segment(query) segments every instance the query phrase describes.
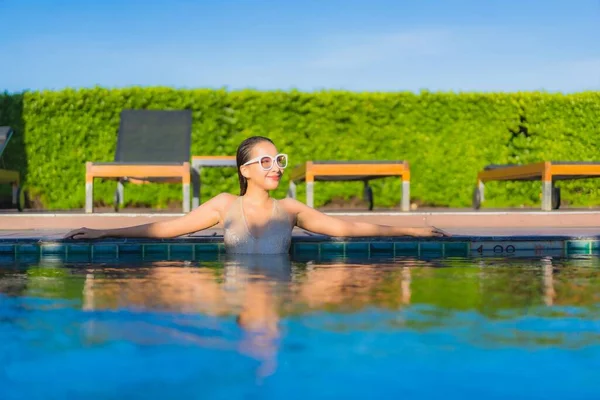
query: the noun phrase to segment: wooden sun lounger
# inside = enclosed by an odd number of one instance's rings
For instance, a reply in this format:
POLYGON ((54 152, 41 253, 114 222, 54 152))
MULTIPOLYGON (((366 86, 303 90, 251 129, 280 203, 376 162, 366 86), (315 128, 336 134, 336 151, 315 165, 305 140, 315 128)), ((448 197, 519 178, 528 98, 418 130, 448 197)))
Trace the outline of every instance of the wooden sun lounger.
POLYGON ((365 184, 365 196, 369 204, 369 209, 373 210, 373 196, 369 181, 375 179, 387 177, 400 177, 402 181, 402 186, 401 207, 402 211, 410 211, 410 171, 408 162, 404 161, 378 161, 370 160, 368 161, 309 161, 296 167, 292 170, 290 183, 289 194, 290 197, 296 198, 296 185, 301 182, 305 181, 307 186, 306 193, 306 204, 311 207, 314 207, 314 181, 363 181, 365 184))
POLYGON ((124 188, 123 184, 127 182, 136 183, 182 183, 183 197, 182 204, 183 212, 190 212, 190 154, 192 115, 191 110, 122 110, 116 153, 114 162, 86 162, 86 194, 85 209, 86 213, 93 213, 93 182, 95 178, 110 179, 117 180, 117 188, 115 194, 115 212, 123 204, 124 188))
POLYGON ((541 210, 548 211, 560 208, 560 189, 554 186, 555 181, 581 179, 595 177, 600 177, 600 162, 545 161, 537 163, 521 165, 490 165, 485 167, 484 170, 479 172, 477 178, 477 184, 474 192, 473 201, 473 207, 478 210, 484 200, 484 183, 490 181, 524 181, 541 180, 542 184, 542 203, 541 210))
MULTIPOLYGON (((22 211, 24 206, 21 196, 21 181, 19 172, 14 170, 5 169, 1 168, 0 171, 0 183, 5 184, 10 184, 12 188, 12 204, 20 211, 22 211)), ((0 126, 0 157, 2 157, 8 143, 14 132, 10 126, 0 126)))

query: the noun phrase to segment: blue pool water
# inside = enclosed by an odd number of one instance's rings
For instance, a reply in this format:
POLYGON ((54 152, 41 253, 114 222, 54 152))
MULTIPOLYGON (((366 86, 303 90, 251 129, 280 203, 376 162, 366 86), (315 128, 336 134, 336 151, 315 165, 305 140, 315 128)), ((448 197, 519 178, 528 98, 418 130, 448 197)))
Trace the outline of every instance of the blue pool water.
POLYGON ((548 398, 591 399, 600 397, 600 259, 588 256, 579 258, 483 259, 453 258, 430 260, 407 258, 358 261, 297 261, 282 257, 243 258, 214 261, 74 264, 55 258, 28 265, 0 265, 0 399, 157 399, 406 398, 548 398))

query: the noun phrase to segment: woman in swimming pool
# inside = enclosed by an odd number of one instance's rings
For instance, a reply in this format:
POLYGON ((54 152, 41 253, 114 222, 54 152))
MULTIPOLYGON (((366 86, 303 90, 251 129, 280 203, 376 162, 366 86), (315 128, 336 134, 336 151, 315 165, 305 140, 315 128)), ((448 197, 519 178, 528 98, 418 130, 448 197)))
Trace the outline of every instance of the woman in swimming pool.
POLYGON ((279 153, 271 140, 265 137, 255 136, 244 140, 238 148, 236 157, 240 187, 240 196, 225 193, 221 193, 186 215, 172 220, 116 229, 100 230, 81 228, 68 233, 65 238, 80 239, 92 239, 110 237, 171 238, 207 229, 222 222, 224 229, 224 241, 227 253, 256 254, 281 254, 289 251, 293 226, 297 226, 311 232, 337 237, 398 236, 416 236, 420 237, 447 236, 444 232, 436 228, 405 228, 360 222, 350 222, 324 214, 294 199, 288 198, 277 200, 271 197, 268 192, 277 188, 284 170, 287 166, 287 155, 279 153))

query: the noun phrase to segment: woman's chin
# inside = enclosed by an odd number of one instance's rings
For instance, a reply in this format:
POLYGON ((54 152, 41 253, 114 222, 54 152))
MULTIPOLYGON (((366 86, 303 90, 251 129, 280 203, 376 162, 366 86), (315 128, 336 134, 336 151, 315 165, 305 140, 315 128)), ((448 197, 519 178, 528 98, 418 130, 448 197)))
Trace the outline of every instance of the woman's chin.
POLYGON ((271 179, 271 182, 267 181, 266 183, 265 181, 265 186, 264 188, 269 191, 275 190, 277 189, 279 185, 279 181, 276 181, 271 179))

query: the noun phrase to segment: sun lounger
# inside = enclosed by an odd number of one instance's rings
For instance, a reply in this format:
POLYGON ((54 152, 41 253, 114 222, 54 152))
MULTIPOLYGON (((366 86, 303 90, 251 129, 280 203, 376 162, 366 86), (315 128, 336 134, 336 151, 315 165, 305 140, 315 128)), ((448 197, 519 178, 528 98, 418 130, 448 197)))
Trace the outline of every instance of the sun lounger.
POLYGON ((473 208, 479 209, 484 200, 484 183, 490 181, 526 181, 541 180, 542 184, 542 210, 547 211, 559 208, 561 200, 560 195, 560 189, 554 186, 556 181, 600 177, 600 162, 545 161, 537 163, 521 165, 516 164, 496 165, 485 166, 484 170, 479 172, 473 198, 473 208))
POLYGON ((0 157, 2 169, 0 169, 0 183, 5 184, 10 184, 12 187, 12 204, 20 211, 22 211, 24 206, 21 194, 20 176, 19 172, 14 170, 4 169, 4 164, 3 155, 8 143, 14 132, 10 126, 0 126, 0 157))
POLYGON ((86 213, 93 213, 93 182, 95 178, 116 180, 118 182, 115 194, 115 212, 123 204, 124 186, 125 182, 140 183, 160 182, 165 183, 183 183, 183 197, 182 204, 183 212, 190 212, 190 153, 192 114, 191 110, 124 110, 121 114, 120 127, 118 133, 118 139, 114 162, 86 162, 86 198, 85 209, 86 213))
POLYGON ((314 181, 320 181, 324 182, 331 181, 363 181, 365 184, 365 197, 369 204, 369 210, 372 210, 374 205, 372 190, 369 184, 370 180, 387 177, 400 177, 402 181, 402 188, 401 207, 402 211, 409 211, 410 207, 410 171, 408 162, 404 161, 309 161, 294 168, 291 173, 290 187, 288 194, 291 197, 296 198, 296 185, 301 182, 305 181, 307 186, 306 193, 306 204, 314 208, 314 181))

